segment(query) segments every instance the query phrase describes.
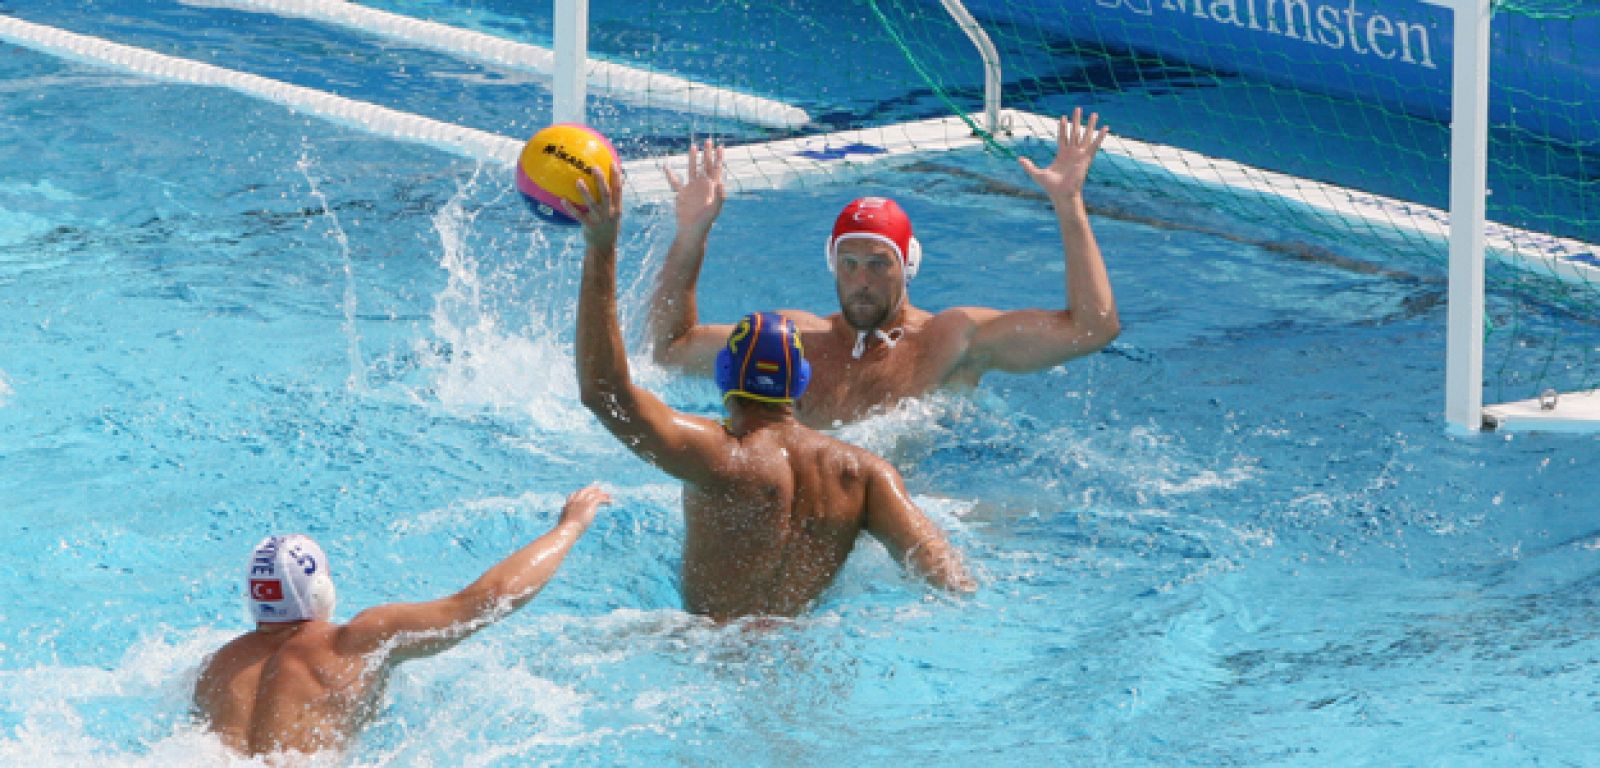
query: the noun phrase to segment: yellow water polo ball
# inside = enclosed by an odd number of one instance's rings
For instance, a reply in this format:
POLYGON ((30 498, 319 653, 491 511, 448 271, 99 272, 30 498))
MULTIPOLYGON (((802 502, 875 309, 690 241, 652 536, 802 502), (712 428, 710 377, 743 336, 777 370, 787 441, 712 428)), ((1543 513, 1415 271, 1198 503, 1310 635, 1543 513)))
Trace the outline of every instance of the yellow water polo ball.
POLYGON ((549 126, 535 133, 522 150, 516 169, 516 185, 532 211, 542 219, 561 224, 577 224, 561 208, 559 201, 567 201, 581 211, 585 208, 577 184, 581 178, 592 187, 592 169, 599 168, 610 184, 613 165, 618 161, 615 148, 606 137, 588 126, 572 123, 562 123, 549 126))

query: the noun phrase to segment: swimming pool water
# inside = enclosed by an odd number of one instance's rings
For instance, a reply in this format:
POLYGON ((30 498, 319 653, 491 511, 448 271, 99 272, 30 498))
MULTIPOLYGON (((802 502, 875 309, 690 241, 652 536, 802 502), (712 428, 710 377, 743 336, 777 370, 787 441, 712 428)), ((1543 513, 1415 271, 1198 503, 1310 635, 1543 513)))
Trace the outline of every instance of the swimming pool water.
MULTIPOLYGON (((236 583, 246 549, 268 530, 306 530, 332 556, 345 619, 364 606, 451 592, 552 523, 564 494, 598 478, 617 496, 547 590, 523 611, 443 656, 399 668, 378 717, 346 758, 358 765, 880 765, 1585 764, 1600 730, 1596 586, 1600 557, 1592 481, 1600 467, 1593 438, 1447 434, 1442 424, 1443 266, 1429 254, 1383 254, 1384 274, 1293 257, 1272 243, 1301 242, 1350 259, 1376 259, 1359 241, 1239 223, 1247 242, 1107 215, 1094 220, 1121 308, 1125 334, 1105 352, 1035 376, 991 375, 972 397, 939 395, 842 430, 841 436, 892 457, 920 502, 964 550, 984 586, 968 600, 926 592, 866 540, 815 612, 772 629, 711 626, 680 611, 675 573, 682 530, 675 484, 621 449, 577 403, 570 348, 579 256, 572 233, 535 224, 514 197, 505 171, 326 125, 225 92, 154 84, 0 47, 0 451, 0 763, 217 764, 227 757, 186 719, 188 690, 200 659, 245 626, 236 583)), ((1028 182, 1005 162, 972 153, 870 177, 859 185, 754 193, 729 200, 700 285, 703 316, 722 320, 759 307, 829 308, 834 300, 816 236, 842 201, 870 191, 897 195, 913 216, 929 256, 912 294, 922 307, 1059 305, 1063 272, 1053 215, 1037 201, 995 192, 1028 182)), ((670 235, 671 211, 635 205, 625 222, 622 307, 637 351, 643 302, 670 235)), ((667 375, 638 358, 641 379, 678 407, 714 413, 712 386, 667 375)), ((1574 350, 1600 344, 1591 321, 1553 305, 1529 321, 1562 330, 1574 350)), ((1150 191, 1097 182, 1090 199, 1110 211, 1142 210, 1150 191)), ((1160 211, 1171 222, 1206 220, 1197 207, 1160 211)))

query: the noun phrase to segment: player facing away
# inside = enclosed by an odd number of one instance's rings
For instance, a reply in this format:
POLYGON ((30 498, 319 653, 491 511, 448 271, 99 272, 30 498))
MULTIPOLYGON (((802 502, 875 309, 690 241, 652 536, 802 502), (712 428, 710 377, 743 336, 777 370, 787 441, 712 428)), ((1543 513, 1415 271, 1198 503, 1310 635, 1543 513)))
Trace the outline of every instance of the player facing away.
POLYGON ((583 402, 626 447, 682 482, 686 530, 682 562, 682 594, 687 610, 721 621, 752 615, 791 616, 805 611, 834 579, 863 531, 879 539, 893 556, 929 583, 959 592, 975 588, 959 555, 936 525, 913 504, 898 472, 882 458, 808 428, 795 417, 794 403, 806 390, 810 373, 795 325, 772 313, 752 313, 730 330, 719 353, 718 374, 728 418, 723 422, 678 412, 633 383, 616 313, 616 245, 622 210, 622 174, 613 172, 609 185, 599 173, 583 188, 588 210, 569 210, 583 225, 587 244, 580 290, 576 351, 578 377, 583 402))
POLYGON ((589 486, 570 495, 554 528, 501 561, 460 592, 430 602, 387 604, 364 610, 343 626, 331 622, 336 596, 327 558, 315 541, 303 535, 268 536, 255 547, 246 566, 245 590, 256 628, 225 644, 204 662, 194 690, 194 713, 233 751, 250 756, 280 753, 307 754, 343 748, 373 712, 389 671, 402 661, 438 654, 524 605, 547 584, 569 551, 592 523, 597 508, 611 500, 598 486, 589 486))

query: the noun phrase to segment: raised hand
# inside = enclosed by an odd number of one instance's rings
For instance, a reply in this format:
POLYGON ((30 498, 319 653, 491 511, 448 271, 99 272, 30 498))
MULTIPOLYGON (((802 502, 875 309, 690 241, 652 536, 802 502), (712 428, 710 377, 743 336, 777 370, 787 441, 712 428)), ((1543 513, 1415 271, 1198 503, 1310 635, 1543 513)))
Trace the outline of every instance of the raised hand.
POLYGON ((612 498, 596 484, 592 484, 573 493, 568 497, 559 519, 561 523, 573 522, 586 529, 592 524, 598 507, 612 502, 612 498))
POLYGON ((694 144, 690 143, 686 175, 682 181, 665 163, 661 166, 670 187, 675 194, 675 208, 677 225, 680 232, 703 234, 708 231, 719 214, 725 199, 723 147, 714 143, 711 139, 705 139, 702 151, 698 152, 694 144))
POLYGON ((1080 197, 1089 166, 1109 131, 1107 127, 1098 127, 1098 113, 1092 113, 1086 126, 1081 123, 1082 109, 1076 108, 1069 122, 1065 115, 1059 119, 1057 156, 1048 167, 1041 169, 1027 158, 1019 158, 1019 163, 1030 176, 1054 201, 1080 197))
POLYGON ((586 241, 590 246, 614 250, 618 234, 622 210, 622 172, 620 166, 612 164, 609 184, 604 173, 597 167, 591 169, 591 178, 577 181, 578 190, 584 201, 585 209, 580 210, 565 200, 561 201, 564 211, 582 224, 586 241))

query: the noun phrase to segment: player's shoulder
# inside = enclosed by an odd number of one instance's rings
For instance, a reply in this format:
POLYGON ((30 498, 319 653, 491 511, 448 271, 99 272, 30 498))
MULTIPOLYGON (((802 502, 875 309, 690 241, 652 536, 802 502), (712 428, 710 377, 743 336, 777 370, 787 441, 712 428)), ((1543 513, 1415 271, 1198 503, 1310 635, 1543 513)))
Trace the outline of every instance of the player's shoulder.
POLYGON ((973 306, 958 306, 942 310, 934 315, 929 322, 936 325, 945 326, 975 326, 1004 313, 994 308, 973 306))
POLYGON ((886 459, 867 449, 844 441, 830 435, 812 430, 819 451, 826 459, 831 467, 841 478, 851 480, 864 480, 897 472, 886 459))
POLYGON ((823 317, 804 310, 790 309, 780 309, 778 314, 794 323, 795 327, 802 331, 824 331, 830 329, 832 322, 832 316, 823 317))
POLYGON ((984 307, 962 306, 944 309, 926 321, 921 328, 921 335, 931 343, 939 345, 954 354, 963 354, 967 346, 985 324, 1002 313, 996 310, 984 307))

